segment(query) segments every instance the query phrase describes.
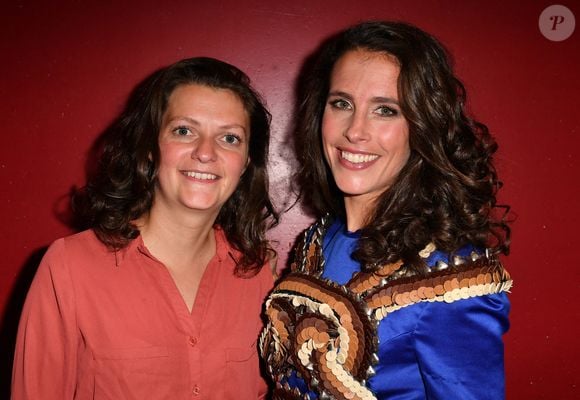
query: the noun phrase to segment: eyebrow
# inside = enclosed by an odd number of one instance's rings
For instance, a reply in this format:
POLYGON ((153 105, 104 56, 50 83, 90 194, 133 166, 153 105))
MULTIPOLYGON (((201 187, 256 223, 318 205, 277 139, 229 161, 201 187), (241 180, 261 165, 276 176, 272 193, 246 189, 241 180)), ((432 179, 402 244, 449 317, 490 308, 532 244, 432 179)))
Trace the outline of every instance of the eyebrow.
MULTIPOLYGON (((376 96, 370 99, 374 103, 391 103, 396 105, 400 105, 397 99, 390 97, 378 96, 376 96)), ((329 92, 328 97, 335 96, 339 97, 343 97, 349 100, 352 100, 352 96, 349 94, 345 92, 339 91, 333 91, 329 92)))
MULTIPOLYGON (((196 126, 200 126, 201 124, 195 119, 190 117, 180 116, 176 116, 171 118, 170 118, 166 121, 169 122, 182 121, 186 121, 191 124, 196 126)), ((219 127, 222 129, 228 129, 237 128, 241 129, 245 134, 246 132, 246 128, 242 125, 234 123, 235 124, 230 124, 220 125, 219 127)))

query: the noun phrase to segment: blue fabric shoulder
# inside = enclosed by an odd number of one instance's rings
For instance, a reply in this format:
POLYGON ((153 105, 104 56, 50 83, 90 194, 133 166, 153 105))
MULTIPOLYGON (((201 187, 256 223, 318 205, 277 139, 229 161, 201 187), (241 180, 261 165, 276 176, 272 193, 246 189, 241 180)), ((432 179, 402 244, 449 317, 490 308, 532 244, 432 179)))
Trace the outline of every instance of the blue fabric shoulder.
MULTIPOLYGON (((505 292, 473 297, 452 302, 421 302, 396 310, 380 321, 377 328, 379 347, 377 354, 379 361, 375 368, 376 373, 367 383, 377 398, 394 400, 429 399, 501 399, 505 398, 503 347, 502 335, 509 329, 509 301, 505 292)), ((340 220, 335 220, 327 229, 322 242, 325 265, 322 277, 343 285, 349 281, 354 273, 360 271, 360 264, 351 257, 360 236, 358 232, 349 232, 340 220)), ((435 250, 424 260, 429 267, 435 267, 439 261, 450 265, 452 257, 469 258, 473 252, 483 254, 482 250, 468 244, 453 254, 435 250)), ((309 390, 301 379, 293 374, 287 379, 291 386, 299 388, 314 398, 315 394, 309 390)), ((307 244, 311 240, 317 227, 313 226, 307 234, 307 244)))

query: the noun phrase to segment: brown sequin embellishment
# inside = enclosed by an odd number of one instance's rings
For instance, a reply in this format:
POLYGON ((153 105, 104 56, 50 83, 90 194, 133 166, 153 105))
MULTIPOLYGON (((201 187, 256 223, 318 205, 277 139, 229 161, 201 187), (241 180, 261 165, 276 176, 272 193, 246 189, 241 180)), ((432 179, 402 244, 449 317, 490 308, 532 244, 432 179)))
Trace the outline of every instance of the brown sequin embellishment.
MULTIPOLYGON (((314 226, 297 250, 293 271, 276 286, 266 302, 266 315, 269 322, 260 337, 260 351, 276 384, 272 394, 274 399, 308 400, 309 396, 283 382, 286 376, 295 370, 322 399, 375 399, 374 395, 366 386, 366 381, 375 373, 372 367, 378 360, 376 354, 377 349, 376 328, 380 321, 399 309, 423 302, 452 302, 473 297, 508 291, 512 285, 511 277, 497 259, 477 255, 451 264, 439 263, 425 276, 414 275, 400 262, 385 265, 372 272, 358 272, 344 287, 320 278, 324 265, 321 242, 328 222, 324 220, 314 226)), ((436 249, 430 244, 423 252, 426 257, 436 249)))

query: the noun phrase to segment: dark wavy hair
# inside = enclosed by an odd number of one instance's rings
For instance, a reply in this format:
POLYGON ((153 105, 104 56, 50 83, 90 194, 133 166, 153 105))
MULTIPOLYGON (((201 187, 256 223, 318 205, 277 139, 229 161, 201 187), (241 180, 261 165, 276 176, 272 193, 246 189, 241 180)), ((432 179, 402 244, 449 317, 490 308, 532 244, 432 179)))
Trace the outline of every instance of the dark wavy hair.
POLYGON ((237 263, 236 272, 240 275, 257 273, 274 250, 269 245, 265 238, 265 231, 278 223, 278 216, 268 194, 267 162, 271 117, 260 97, 251 86, 248 76, 234 66, 212 58, 198 57, 180 61, 154 73, 140 85, 130 98, 124 111, 103 136, 96 168, 85 187, 73 195, 73 209, 78 219, 93 230, 101 241, 113 250, 121 249, 140 234, 133 221, 149 211, 153 201, 160 155, 158 139, 162 118, 168 106, 169 97, 176 88, 183 85, 195 84, 232 91, 242 102, 250 118, 249 163, 235 191, 220 210, 216 223, 222 227, 228 240, 242 254, 237 263))
POLYGON ((504 218, 510 207, 496 204, 496 194, 501 185, 492 162, 492 155, 497 151, 497 145, 485 125, 467 116, 465 112, 466 93, 464 87, 453 73, 446 50, 434 37, 409 24, 397 22, 370 21, 359 24, 339 33, 323 43, 313 60, 305 79, 299 106, 296 142, 301 166, 297 174, 302 196, 318 216, 328 214, 344 217, 345 211, 343 198, 325 161, 321 143, 321 122, 329 90, 331 73, 337 60, 349 51, 362 50, 394 56, 400 65, 398 84, 400 106, 409 126, 410 158, 393 183, 378 199, 373 214, 368 217, 368 224, 362 229, 359 244, 354 256, 368 269, 401 259, 419 271, 426 268, 417 253, 431 241, 441 250, 452 253, 468 243, 487 249, 495 254, 509 252, 510 231, 504 218))

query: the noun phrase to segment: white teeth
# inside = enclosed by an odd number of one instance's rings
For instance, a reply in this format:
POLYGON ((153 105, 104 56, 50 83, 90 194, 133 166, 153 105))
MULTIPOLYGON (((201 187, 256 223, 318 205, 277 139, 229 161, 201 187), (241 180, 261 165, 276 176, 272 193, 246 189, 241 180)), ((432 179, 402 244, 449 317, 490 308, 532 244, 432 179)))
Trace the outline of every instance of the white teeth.
POLYGON ((341 151, 341 157, 348 161, 352 163, 361 163, 373 161, 379 157, 378 155, 372 155, 364 154, 366 155, 360 154, 356 154, 344 151, 341 151))
POLYGON ((213 180, 217 179, 217 176, 213 174, 196 172, 191 172, 187 171, 183 173, 186 175, 186 176, 201 180, 213 180))

